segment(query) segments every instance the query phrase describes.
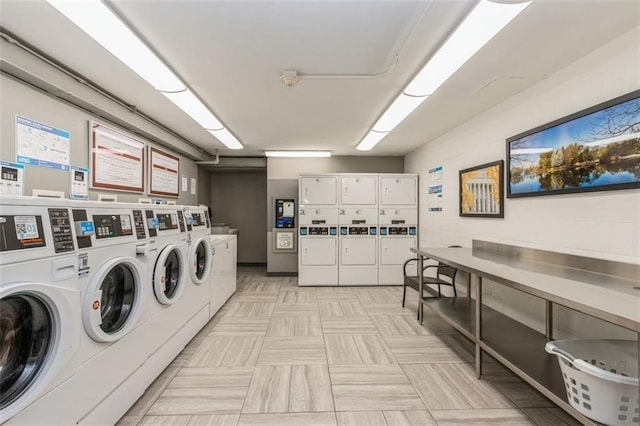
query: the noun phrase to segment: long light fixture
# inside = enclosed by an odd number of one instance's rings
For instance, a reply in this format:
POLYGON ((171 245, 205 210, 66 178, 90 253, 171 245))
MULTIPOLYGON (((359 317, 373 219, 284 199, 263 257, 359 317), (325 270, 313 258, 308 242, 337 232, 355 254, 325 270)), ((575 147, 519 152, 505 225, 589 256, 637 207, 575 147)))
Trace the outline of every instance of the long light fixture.
POLYGON ((265 157, 277 157, 300 158, 323 157, 331 157, 331 151, 292 151, 275 150, 271 151, 265 151, 265 157))
POLYGON ((391 104, 357 146, 356 150, 369 151, 431 95, 452 75, 489 41, 529 5, 531 1, 519 3, 502 3, 485 0, 481 0, 467 16, 464 20, 405 88, 395 101, 391 104))
POLYGON ((181 79, 177 77, 164 62, 100 0, 46 0, 51 5, 136 73, 164 95, 230 149, 243 149, 242 145, 237 138, 230 133, 219 120, 198 98, 181 79))

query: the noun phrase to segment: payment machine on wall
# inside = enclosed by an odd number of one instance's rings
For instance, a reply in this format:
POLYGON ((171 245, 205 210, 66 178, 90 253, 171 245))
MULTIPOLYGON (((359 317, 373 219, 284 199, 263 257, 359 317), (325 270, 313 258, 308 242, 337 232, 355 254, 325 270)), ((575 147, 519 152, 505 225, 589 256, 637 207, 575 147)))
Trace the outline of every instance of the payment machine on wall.
POLYGON ((274 227, 272 231, 273 235, 273 252, 294 252, 297 248, 296 240, 295 219, 296 211, 294 199, 275 199, 275 214, 274 227))
POLYGON ((284 228, 295 228, 295 200, 291 199, 275 199, 275 206, 276 207, 275 214, 275 228, 281 229, 284 228))

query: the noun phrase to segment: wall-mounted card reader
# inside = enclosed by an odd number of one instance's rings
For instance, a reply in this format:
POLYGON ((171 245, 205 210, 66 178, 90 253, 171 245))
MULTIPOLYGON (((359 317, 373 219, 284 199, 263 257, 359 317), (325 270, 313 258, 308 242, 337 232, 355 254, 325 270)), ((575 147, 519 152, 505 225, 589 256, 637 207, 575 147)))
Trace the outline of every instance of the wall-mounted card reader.
POLYGON ((78 221, 74 222, 76 235, 79 237, 82 237, 94 235, 95 232, 94 221, 85 220, 83 221, 78 221))
POLYGON ((159 220, 155 217, 150 217, 152 218, 147 218, 147 228, 150 229, 159 229, 160 225, 159 220))
POLYGON ((275 228, 295 228, 295 199, 275 199, 275 228))

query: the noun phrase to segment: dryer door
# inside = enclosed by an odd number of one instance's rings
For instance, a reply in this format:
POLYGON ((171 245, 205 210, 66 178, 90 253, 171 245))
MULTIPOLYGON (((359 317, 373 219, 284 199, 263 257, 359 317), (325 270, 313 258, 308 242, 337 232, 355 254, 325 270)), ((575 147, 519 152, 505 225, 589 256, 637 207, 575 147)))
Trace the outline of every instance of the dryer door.
POLYGON ((211 267, 211 252, 209 240, 209 236, 198 239, 193 245, 190 250, 190 266, 191 278, 195 284, 200 284, 208 279, 211 267))
POLYGON ((105 263, 89 286, 84 299, 83 314, 83 321, 86 332, 95 340, 99 342, 111 342, 119 339, 128 333, 135 325, 140 303, 141 287, 141 277, 137 263, 134 259, 126 258, 117 258, 105 263))
POLYGON ((158 257, 154 268, 153 283, 154 292, 158 301, 162 304, 166 305, 174 303, 181 295, 184 289, 184 270, 185 266, 182 253, 179 247, 174 244, 169 244, 163 249, 158 257))

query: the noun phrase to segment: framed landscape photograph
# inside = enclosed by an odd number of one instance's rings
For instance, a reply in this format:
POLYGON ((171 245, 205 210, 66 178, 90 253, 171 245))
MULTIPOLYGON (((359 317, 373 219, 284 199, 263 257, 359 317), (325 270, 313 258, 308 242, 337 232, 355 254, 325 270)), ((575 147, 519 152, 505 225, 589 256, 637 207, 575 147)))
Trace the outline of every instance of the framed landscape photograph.
POLYGON ((460 216, 467 217, 475 217, 504 218, 504 212, 503 160, 492 162, 459 171, 460 197, 460 216))
POLYGON ((638 90, 507 139, 507 198, 557 194, 636 188, 640 187, 640 90, 638 90))

